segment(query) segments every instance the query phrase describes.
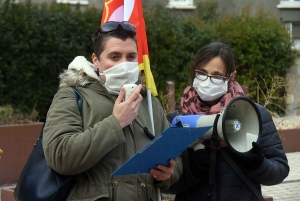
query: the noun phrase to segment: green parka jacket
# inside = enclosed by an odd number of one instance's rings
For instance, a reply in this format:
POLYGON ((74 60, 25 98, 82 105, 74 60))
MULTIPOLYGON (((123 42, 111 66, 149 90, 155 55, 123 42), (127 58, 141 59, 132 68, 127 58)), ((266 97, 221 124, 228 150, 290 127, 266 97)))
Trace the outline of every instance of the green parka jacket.
MULTIPOLYGON (((67 200, 82 200, 86 201, 95 200, 126 201, 138 201, 157 200, 157 191, 156 187, 166 190, 169 186, 178 181, 182 171, 182 166, 181 159, 177 157, 174 172, 171 178, 162 182, 155 182, 152 175, 148 174, 143 174, 120 176, 109 176, 114 171, 151 140, 145 135, 141 126, 137 124, 136 119, 142 126, 151 128, 151 124, 146 97, 141 103, 138 115, 132 123, 122 129, 116 118, 112 113, 114 104, 116 97, 110 95, 100 81, 94 70, 93 65, 84 58, 80 56, 75 58, 66 71, 60 75, 61 80, 59 89, 54 98, 48 113, 44 130, 43 143, 44 151, 47 162, 51 168, 59 173, 66 175, 76 175, 75 182, 67 200), (76 86, 83 97, 83 107, 82 116, 80 115, 73 90, 68 86, 76 86)), ((154 118, 155 132, 157 135, 170 126, 169 125, 159 101, 153 97, 152 101, 154 118)))

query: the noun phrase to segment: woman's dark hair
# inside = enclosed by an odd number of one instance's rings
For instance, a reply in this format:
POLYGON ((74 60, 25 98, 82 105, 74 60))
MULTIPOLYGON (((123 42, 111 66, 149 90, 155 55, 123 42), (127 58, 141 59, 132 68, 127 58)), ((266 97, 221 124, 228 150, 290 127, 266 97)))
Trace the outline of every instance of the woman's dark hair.
POLYGON ((224 63, 226 67, 226 78, 231 73, 235 71, 235 66, 234 55, 232 51, 229 47, 229 46, 223 43, 217 42, 216 43, 212 43, 205 46, 201 48, 199 52, 197 54, 192 65, 191 72, 191 79, 192 81, 195 77, 195 70, 208 62, 212 59, 216 57, 220 57, 224 63))
POLYGON ((92 39, 94 47, 94 52, 99 60, 100 58, 100 54, 104 51, 106 43, 109 38, 116 38, 120 39, 124 41, 129 38, 133 39, 137 44, 136 34, 135 33, 122 28, 122 26, 120 25, 118 25, 117 29, 114 30, 109 32, 102 32, 100 28, 93 34, 92 39))

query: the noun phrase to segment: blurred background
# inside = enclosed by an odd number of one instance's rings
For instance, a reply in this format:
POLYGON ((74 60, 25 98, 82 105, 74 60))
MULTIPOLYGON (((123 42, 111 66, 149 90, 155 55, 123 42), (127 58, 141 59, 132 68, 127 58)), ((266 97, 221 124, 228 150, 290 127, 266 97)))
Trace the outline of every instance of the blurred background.
MULTIPOLYGON (((202 46, 215 41, 225 42, 234 50, 238 75, 236 77, 240 84, 248 89, 248 96, 253 100, 265 106, 273 116, 300 115, 300 54, 300 0, 270 0, 266 1, 258 0, 247 1, 243 0, 143 0, 143 7, 146 24, 151 68, 162 105, 167 113, 177 108, 181 94, 186 86, 192 82, 189 78, 191 62, 197 52, 202 46), (166 92, 166 81, 172 81, 175 85, 174 90, 175 106, 171 108, 167 105, 171 94, 166 92)), ((44 121, 53 96, 57 90, 59 81, 58 76, 78 54, 84 56, 90 61, 93 52, 91 35, 100 25, 104 0, 0 0, 0 124, 24 123, 35 121, 44 121)))

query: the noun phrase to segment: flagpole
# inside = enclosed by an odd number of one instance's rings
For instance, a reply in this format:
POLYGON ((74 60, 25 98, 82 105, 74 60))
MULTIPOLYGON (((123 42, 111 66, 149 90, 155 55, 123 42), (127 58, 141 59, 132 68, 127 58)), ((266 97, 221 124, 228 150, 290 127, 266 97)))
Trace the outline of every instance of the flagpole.
POLYGON ((152 103, 151 94, 151 90, 149 89, 147 89, 147 93, 148 107, 149 112, 151 121, 152 131, 153 135, 155 135, 154 125, 153 118, 153 114, 152 103))
MULTIPOLYGON (((149 89, 147 89, 147 94, 148 108, 150 116, 151 124, 152 128, 152 132, 154 136, 155 134, 154 126, 153 115, 152 101, 151 94, 151 90, 149 89)), ((157 187, 157 191, 158 201, 161 201, 161 196, 160 189, 161 188, 157 187)))

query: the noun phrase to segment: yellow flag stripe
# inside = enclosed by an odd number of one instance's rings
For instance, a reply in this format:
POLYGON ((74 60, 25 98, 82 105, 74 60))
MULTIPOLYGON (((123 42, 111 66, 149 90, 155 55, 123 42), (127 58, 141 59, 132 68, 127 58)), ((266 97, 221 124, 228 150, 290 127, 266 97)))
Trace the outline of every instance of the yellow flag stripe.
POLYGON ((151 90, 151 94, 154 96, 157 96, 158 94, 156 89, 156 85, 155 85, 152 73, 150 69, 150 63, 148 55, 143 55, 143 63, 140 63, 139 66, 139 71, 144 70, 145 81, 146 83, 146 88, 151 90))

